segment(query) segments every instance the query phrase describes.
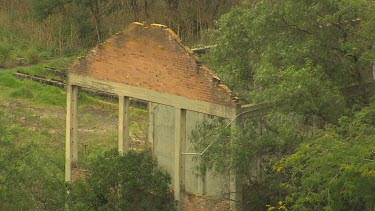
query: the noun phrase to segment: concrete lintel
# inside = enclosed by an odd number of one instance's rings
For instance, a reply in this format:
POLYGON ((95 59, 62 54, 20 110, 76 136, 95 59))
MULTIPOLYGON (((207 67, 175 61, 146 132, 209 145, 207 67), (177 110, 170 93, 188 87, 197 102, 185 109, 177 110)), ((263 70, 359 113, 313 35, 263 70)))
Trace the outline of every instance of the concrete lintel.
POLYGON ((70 84, 67 84, 67 105, 66 128, 66 153, 65 160, 66 158, 65 165, 65 181, 71 182, 72 178, 72 169, 73 163, 78 162, 78 135, 77 137, 78 129, 78 87, 70 84))
POLYGON ((119 113, 118 134, 118 149, 119 153, 123 155, 125 153, 129 150, 130 143, 130 139, 129 130, 130 121, 129 100, 130 102, 129 97, 123 96, 119 96, 119 113))
POLYGON ((95 90, 107 92, 138 99, 150 102, 162 104, 174 107, 198 112, 226 118, 230 119, 235 117, 237 114, 237 108, 220 105, 198 100, 195 100, 171 94, 164 93, 152 90, 127 85, 118 83, 101 80, 94 78, 71 73, 68 76, 68 80, 73 84, 79 86, 95 90))
POLYGON ((242 119, 244 119, 259 116, 264 115, 269 111, 269 107, 271 106, 264 104, 245 104, 247 105, 242 105, 238 112, 241 116, 242 119))
POLYGON ((185 150, 186 146, 186 110, 182 109, 176 108, 175 123, 175 152, 174 175, 174 199, 180 201, 181 197, 181 191, 184 191, 185 187, 185 157, 181 156, 181 152, 185 150))

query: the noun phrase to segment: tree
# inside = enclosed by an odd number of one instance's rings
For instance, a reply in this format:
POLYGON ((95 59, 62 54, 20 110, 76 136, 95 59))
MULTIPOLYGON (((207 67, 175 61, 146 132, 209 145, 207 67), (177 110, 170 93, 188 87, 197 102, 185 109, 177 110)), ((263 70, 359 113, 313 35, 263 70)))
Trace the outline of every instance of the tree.
MULTIPOLYGON (((74 24, 78 24, 79 32, 82 38, 87 38, 92 32, 90 24, 92 22, 95 29, 96 39, 97 44, 101 43, 106 36, 104 36, 104 30, 102 24, 103 18, 109 14, 121 9, 120 5, 121 3, 117 1, 84 0, 62 0, 64 1, 56 0, 32 0, 31 3, 33 10, 35 16, 38 21, 43 21, 52 16, 56 14, 62 15, 63 21, 67 26, 62 26, 66 31, 71 32, 74 24)), ((90 43, 90 40, 86 40, 86 42, 90 43)))
POLYGON ((168 210, 175 210, 172 192, 169 191, 168 185, 172 181, 167 172, 157 167, 157 162, 149 152, 141 152, 129 151, 124 156, 118 155, 118 151, 114 149, 105 153, 101 156, 99 156, 92 161, 90 165, 90 174, 83 179, 76 182, 72 187, 69 198, 70 209, 75 210, 168 210))
POLYGON ((305 141, 298 148, 296 153, 277 162, 274 167, 275 171, 282 177, 281 190, 287 193, 285 199, 287 206, 293 210, 375 210, 375 197, 373 193, 375 189, 375 162, 374 157, 375 153, 374 149, 375 137, 375 100, 370 105, 351 117, 343 116, 338 127, 329 127, 323 131, 319 131, 320 134, 315 137, 305 141))
MULTIPOLYGON (((362 84, 367 81, 375 55, 373 46, 375 29, 372 27, 374 19, 374 3, 368 0, 358 1, 349 0, 323 1, 261 1, 253 3, 248 3, 238 7, 222 17, 218 23, 217 43, 218 47, 212 51, 213 55, 212 60, 215 67, 220 73, 225 81, 227 79, 231 86, 240 93, 245 91, 244 96, 253 90, 262 90, 274 84, 263 84, 261 78, 272 77, 277 84, 278 74, 292 66, 300 70, 309 63, 315 68, 321 68, 328 80, 332 81, 339 88, 346 87, 354 83, 362 84), (234 84, 239 81, 239 85, 234 84)), ((366 93, 362 93, 366 99, 366 93)))
MULTIPOLYGON (((351 122, 358 122, 358 117, 367 113, 365 118, 371 118, 373 106, 364 84, 370 82, 370 70, 375 59, 374 36, 375 6, 371 0, 358 1, 348 0, 322 1, 264 0, 266 1, 249 1, 226 14, 218 21, 216 47, 210 53, 207 58, 223 80, 237 93, 249 102, 266 105, 269 109, 267 115, 246 120, 243 132, 236 131, 226 132, 217 140, 201 158, 202 167, 222 172, 234 169, 250 187, 245 194, 251 195, 248 206, 253 210, 264 210, 265 205, 277 205, 290 208, 306 210, 325 209, 329 210, 346 209, 374 209, 370 192, 374 189, 373 176, 373 162, 364 160, 369 159, 374 132, 374 122, 357 125, 351 122), (357 101, 348 102, 344 89, 356 83, 360 87, 357 101), (363 132, 365 127, 367 136, 339 132, 347 130, 363 132), (341 161, 352 170, 344 173, 341 161), (339 178, 340 182, 335 182, 329 177, 339 178), (366 185, 361 194, 356 192, 366 185), (347 125, 343 126, 344 119, 348 121, 347 125), (368 110, 362 114, 361 109, 368 110), (363 141, 352 141, 360 138, 363 141), (311 201, 303 202, 310 197, 311 201), (323 163, 330 159, 330 163, 323 163)), ((208 127, 199 127, 194 140, 197 151, 206 148, 210 141, 201 137, 210 137, 209 133, 223 127, 214 124, 208 127)))

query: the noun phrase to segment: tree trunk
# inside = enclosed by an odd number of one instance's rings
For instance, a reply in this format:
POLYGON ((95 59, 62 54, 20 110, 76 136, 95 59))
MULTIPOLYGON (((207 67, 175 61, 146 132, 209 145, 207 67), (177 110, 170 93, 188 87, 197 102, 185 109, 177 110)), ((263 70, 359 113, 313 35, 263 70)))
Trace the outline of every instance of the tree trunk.
POLYGON ((98 43, 101 43, 102 36, 101 23, 101 19, 100 4, 100 0, 91 0, 90 8, 95 20, 97 36, 98 43))

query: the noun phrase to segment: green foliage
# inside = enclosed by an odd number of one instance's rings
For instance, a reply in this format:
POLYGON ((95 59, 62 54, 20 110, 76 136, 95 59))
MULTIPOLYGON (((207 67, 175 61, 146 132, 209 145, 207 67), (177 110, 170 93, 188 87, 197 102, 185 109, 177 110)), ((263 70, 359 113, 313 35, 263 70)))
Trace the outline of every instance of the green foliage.
POLYGON ((9 43, 3 42, 0 41, 0 67, 5 67, 6 65, 9 61, 9 59, 11 55, 12 50, 12 46, 9 43))
POLYGON ((55 0, 31 0, 31 4, 34 12, 34 14, 37 20, 41 21, 45 19, 50 16, 56 12, 56 9, 64 7, 63 6, 63 2, 65 1, 55 0))
POLYGON ((36 64, 42 59, 40 58, 38 50, 34 48, 30 48, 26 51, 25 56, 26 63, 31 65, 36 64))
POLYGON ((28 65, 37 63, 41 61, 41 59, 48 59, 55 55, 53 49, 46 49, 41 52, 36 46, 35 44, 30 42, 26 40, 21 37, 18 37, 13 33, 0 29, 0 67, 8 68, 8 67, 28 65))
POLYGON ((175 210, 172 192, 169 191, 168 185, 171 181, 170 176, 165 171, 158 168, 156 161, 149 152, 141 152, 129 151, 124 156, 118 155, 117 150, 111 150, 96 158, 90 163, 90 174, 86 176, 84 180, 79 180, 72 187, 69 197, 69 209, 74 210, 159 210, 175 210))
POLYGON ((264 210, 266 205, 271 209, 316 210, 373 210, 374 173, 374 163, 370 156, 374 146, 374 128, 373 103, 368 107, 370 100, 364 84, 369 81, 375 54, 374 41, 375 6, 371 0, 354 1, 350 0, 316 1, 266 0, 264 1, 249 1, 231 11, 219 20, 216 41, 217 47, 213 49, 207 58, 218 71, 219 76, 238 94, 249 102, 263 104, 267 109, 269 114, 245 120, 244 131, 223 129, 223 124, 209 124, 205 123, 198 127, 193 136, 193 141, 197 151, 201 151, 210 145, 213 134, 222 134, 207 150, 200 158, 202 170, 212 169, 221 173, 235 171, 249 187, 245 189, 244 204, 250 210, 264 210), (359 85, 359 100, 357 106, 345 102, 344 88, 354 84, 359 85))
POLYGON ((315 138, 306 141, 298 148, 296 153, 276 163, 274 168, 284 178, 281 187, 287 194, 285 199, 289 208, 301 210, 375 210, 375 198, 374 194, 375 186, 375 171, 374 154, 375 132, 375 102, 369 107, 364 109, 351 118, 347 117, 341 117, 339 127, 330 127, 323 131, 319 131, 319 135, 315 138))
POLYGON ((324 72, 321 67, 314 67, 311 61, 307 60, 305 66, 299 68, 292 65, 282 70, 276 68, 271 65, 269 65, 259 68, 257 74, 255 74, 254 80, 256 84, 266 88, 262 91, 252 93, 254 99, 259 102, 266 103, 270 106, 273 106, 273 110, 277 110, 286 113, 292 112, 296 114, 307 116, 315 116, 322 119, 324 122, 337 123, 338 119, 345 110, 345 100, 341 92, 327 76, 324 72))
POLYGON ((201 123, 196 126, 195 130, 193 130, 191 135, 190 140, 194 147, 194 151, 198 152, 202 152, 209 146, 210 146, 201 157, 198 158, 201 164, 200 166, 199 173, 203 176, 209 170, 214 170, 223 173, 227 171, 230 167, 230 153, 225 153, 230 150, 230 136, 231 130, 222 120, 218 119, 211 122, 206 121, 201 123))
POLYGON ((21 130, 13 124, 15 117, 4 111, 0 111, 0 202, 0 210, 27 210, 34 209, 57 210, 63 208, 65 198, 63 177, 64 173, 63 169, 64 163, 64 159, 44 148, 34 143, 30 140, 20 144, 17 140, 21 130))
MULTIPOLYGON (((269 88, 263 84, 254 84, 253 76, 266 77, 269 72, 261 70, 270 68, 280 72, 290 68, 303 69, 308 64, 312 70, 316 68, 321 69, 324 74, 324 78, 339 88, 347 86, 354 82, 359 83, 368 80, 373 60, 375 55, 373 45, 375 38, 371 35, 375 33, 373 25, 375 20, 374 7, 370 0, 358 1, 347 0, 341 1, 313 1, 309 2, 288 0, 276 1, 268 0, 245 4, 233 10, 224 16, 218 21, 217 48, 212 51, 211 61, 218 70, 221 77, 236 91, 244 97, 252 90, 262 91, 269 88)), ((276 74, 275 83, 278 79, 276 74)))
POLYGON ((11 72, 0 72, 0 85, 3 86, 11 88, 16 88, 20 86, 21 82, 14 77, 11 72))
POLYGON ((196 129, 192 132, 191 141, 194 145, 194 150, 200 152, 209 146, 203 155, 198 158, 200 162, 200 173, 204 175, 207 170, 213 170, 222 174, 226 174, 229 172, 234 172, 243 179, 244 183, 249 185, 245 188, 244 201, 245 207, 250 210, 264 210, 266 204, 272 204, 283 199, 281 196, 279 188, 279 175, 275 174, 272 170, 274 160, 278 160, 289 154, 293 153, 296 147, 303 141, 307 127, 300 123, 306 121, 302 117, 297 115, 293 116, 283 114, 279 112, 272 112, 264 116, 250 119, 244 123, 244 132, 239 128, 230 128, 227 123, 219 121, 205 122, 198 125, 196 129))
POLYGON ((244 20, 251 18, 251 13, 245 11, 241 8, 235 8, 228 13, 222 16, 218 22, 217 21, 218 29, 216 35, 216 42, 217 46, 211 50, 207 57, 210 62, 214 67, 216 71, 226 84, 230 86, 231 89, 242 95, 246 95, 245 91, 247 91, 253 76, 253 71, 251 65, 251 59, 249 56, 249 51, 251 51, 253 46, 251 40, 247 34, 250 29, 249 22, 244 20))

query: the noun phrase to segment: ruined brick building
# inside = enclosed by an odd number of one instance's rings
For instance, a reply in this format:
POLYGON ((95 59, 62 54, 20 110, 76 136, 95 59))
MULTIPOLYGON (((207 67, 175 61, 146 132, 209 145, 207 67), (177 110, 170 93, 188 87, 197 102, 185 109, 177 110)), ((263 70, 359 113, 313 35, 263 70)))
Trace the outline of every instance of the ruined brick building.
POLYGON ((214 176, 209 173, 203 178, 194 172, 194 168, 197 164, 190 156, 183 153, 191 151, 191 145, 188 138, 195 125, 211 116, 226 118, 234 125, 240 124, 243 117, 251 111, 251 107, 241 105, 238 98, 206 67, 199 60, 189 48, 185 47, 175 33, 165 26, 156 24, 146 25, 139 23, 133 23, 128 28, 112 37, 102 44, 95 47, 85 56, 77 59, 69 68, 67 90, 66 176, 65 178, 68 182, 72 180, 72 169, 78 161, 78 139, 77 135, 78 97, 78 87, 83 87, 115 94, 119 97, 118 149, 121 154, 128 150, 130 141, 129 132, 129 98, 139 99, 148 102, 149 114, 148 140, 153 146, 153 153, 157 158, 160 166, 164 168, 171 174, 173 182, 171 187, 174 191, 175 199, 180 201, 180 210, 226 210, 230 207, 237 210, 241 209, 239 204, 234 201, 241 201, 241 186, 235 175, 231 174, 220 176, 214 176), (227 193, 231 193, 227 198, 223 197, 223 186, 227 187, 227 193))

